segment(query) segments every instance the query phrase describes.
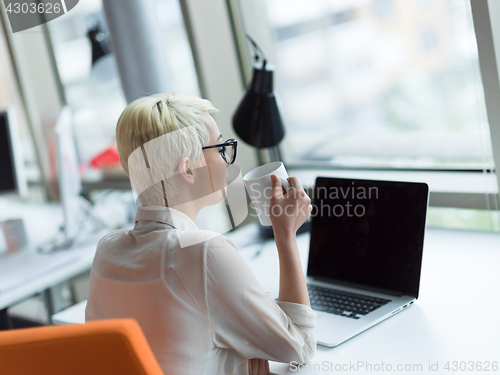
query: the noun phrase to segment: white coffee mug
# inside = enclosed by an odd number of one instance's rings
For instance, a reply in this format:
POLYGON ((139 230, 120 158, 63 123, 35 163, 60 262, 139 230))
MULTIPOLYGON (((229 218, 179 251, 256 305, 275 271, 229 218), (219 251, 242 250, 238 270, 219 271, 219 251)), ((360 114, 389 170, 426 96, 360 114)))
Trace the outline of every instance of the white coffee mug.
POLYGON ((285 168, 282 162, 272 162, 267 164, 260 166, 249 172, 243 177, 246 189, 248 193, 262 225, 267 226, 272 225, 269 214, 270 201, 272 194, 272 186, 271 175, 273 174, 280 178, 282 185, 288 193, 290 185, 287 180, 288 176, 285 168))

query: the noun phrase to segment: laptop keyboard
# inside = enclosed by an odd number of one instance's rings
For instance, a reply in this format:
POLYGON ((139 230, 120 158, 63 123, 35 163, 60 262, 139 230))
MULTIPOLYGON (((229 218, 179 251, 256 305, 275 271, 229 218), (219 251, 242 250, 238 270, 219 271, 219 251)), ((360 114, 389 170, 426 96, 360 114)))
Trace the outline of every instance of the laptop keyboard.
POLYGON ((342 291, 326 288, 310 285, 308 285, 311 306, 314 310, 322 311, 354 319, 359 319, 360 315, 364 316, 384 305, 391 301, 390 300, 342 291))

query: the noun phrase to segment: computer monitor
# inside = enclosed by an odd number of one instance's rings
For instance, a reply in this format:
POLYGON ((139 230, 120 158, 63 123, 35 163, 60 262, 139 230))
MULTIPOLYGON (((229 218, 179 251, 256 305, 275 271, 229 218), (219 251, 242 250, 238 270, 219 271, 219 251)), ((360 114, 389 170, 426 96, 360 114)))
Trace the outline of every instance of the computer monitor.
POLYGON ((18 134, 18 123, 16 122, 15 109, 11 107, 6 110, 0 112, 0 195, 15 194, 20 196, 24 196, 27 190, 27 184, 24 175, 24 167, 22 159, 21 147, 18 134))
POLYGON ((82 189, 79 165, 73 128, 73 119, 71 109, 67 106, 62 108, 55 127, 57 163, 57 173, 59 190, 59 194, 62 205, 64 217, 64 232, 66 239, 74 238, 78 231, 80 222, 82 219, 82 202, 83 198, 80 195, 82 189))
POLYGON ((59 195, 63 211, 64 223, 62 232, 60 232, 52 239, 38 246, 38 252, 45 253, 70 248, 78 239, 81 236, 88 218, 92 217, 92 208, 89 202, 81 196, 82 186, 79 165, 79 160, 76 148, 76 142, 73 130, 73 118, 71 110, 67 105, 61 109, 54 129, 56 148, 56 158, 57 176, 59 191, 59 195))

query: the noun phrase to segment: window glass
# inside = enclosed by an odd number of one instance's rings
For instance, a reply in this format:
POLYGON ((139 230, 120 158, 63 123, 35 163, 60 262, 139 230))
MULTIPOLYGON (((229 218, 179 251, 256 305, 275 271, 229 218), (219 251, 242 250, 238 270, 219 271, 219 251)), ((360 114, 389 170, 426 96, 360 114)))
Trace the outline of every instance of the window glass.
POLYGON ((479 169, 493 167, 493 161, 477 52, 477 48, 469 2, 464 0, 311 0, 306 2, 295 0, 269 0, 264 2, 274 41, 274 64, 276 68, 276 89, 280 97, 288 133, 285 146, 294 162, 323 162, 329 165, 369 167, 479 169))
POLYGON ((40 183, 41 179, 41 175, 33 142, 28 126, 23 104, 20 96, 18 84, 12 64, 5 34, 0 35, 0 110, 3 111, 10 107, 14 108, 15 117, 19 138, 22 157, 25 169, 24 174, 29 184, 29 194, 27 198, 33 200, 44 200, 44 191, 40 183))
MULTIPOLYGON (((92 66, 92 48, 87 32, 98 25, 104 34, 108 33, 102 2, 98 0, 82 1, 69 13, 48 23, 57 66, 64 90, 67 102, 73 110, 75 131, 81 161, 88 165, 88 161, 111 146, 115 141, 115 127, 119 116, 127 104, 122 88, 113 54, 107 55, 108 63, 92 66)), ((161 31, 167 59, 167 68, 171 75, 174 91, 195 95, 199 95, 198 83, 191 52, 183 21, 181 10, 177 0, 154 0, 155 12, 161 31)), ((87 167, 86 176, 93 179, 100 174, 87 167)))
POLYGON ((458 208, 429 207, 427 214, 427 227, 436 228, 460 230, 466 230, 500 232, 500 211, 496 210, 462 209, 458 208))

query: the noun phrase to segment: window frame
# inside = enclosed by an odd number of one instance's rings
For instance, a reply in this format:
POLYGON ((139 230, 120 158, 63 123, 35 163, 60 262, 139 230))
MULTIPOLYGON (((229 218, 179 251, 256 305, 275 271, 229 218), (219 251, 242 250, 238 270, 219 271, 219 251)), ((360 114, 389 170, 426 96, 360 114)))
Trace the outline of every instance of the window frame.
MULTIPOLYGON (((500 166, 500 107, 496 104, 500 102, 500 78, 499 74, 500 52, 500 3, 490 0, 470 0, 472 12, 474 29, 476 35, 481 76, 484 91, 487 115, 491 138, 493 157, 495 166, 500 166)), ((498 182, 498 189, 500 192, 500 179, 498 182)), ((498 192, 497 194, 497 203, 498 201, 498 192)))
MULTIPOLYGON (((236 19, 230 16, 226 0, 205 0, 201 2, 197 0, 179 0, 198 78, 200 89, 202 96, 212 102, 219 112, 213 114, 221 132, 226 138, 237 138, 232 126, 232 117, 236 108, 243 96, 245 89, 245 85, 240 64, 241 59, 234 37, 234 32, 236 25, 232 22, 236 19)), ((239 155, 238 164, 242 171, 249 171, 257 166, 257 155, 254 148, 240 141, 238 148, 239 155)))
MULTIPOLYGON (((41 174, 39 183, 44 186, 44 199, 56 200, 56 195, 51 182, 54 178, 49 149, 50 137, 50 127, 53 122, 54 114, 59 112, 64 104, 64 95, 61 90, 61 86, 54 59, 52 47, 49 42, 47 25, 43 24, 29 29, 14 33, 12 32, 4 4, 0 8, 0 15, 5 41, 9 50, 10 58, 24 115, 32 140, 37 161, 41 174)), ((38 182, 28 180, 28 183, 38 183, 38 182)))

